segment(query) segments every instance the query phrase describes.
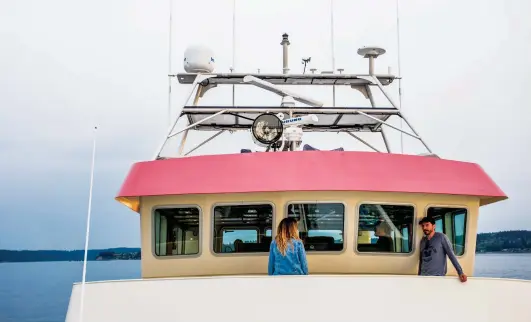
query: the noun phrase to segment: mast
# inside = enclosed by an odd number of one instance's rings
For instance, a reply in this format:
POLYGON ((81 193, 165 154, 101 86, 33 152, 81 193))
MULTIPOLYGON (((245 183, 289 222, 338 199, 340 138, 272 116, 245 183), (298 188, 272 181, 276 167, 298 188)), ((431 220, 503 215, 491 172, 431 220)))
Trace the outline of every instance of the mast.
POLYGON ((283 74, 288 74, 289 70, 288 65, 288 47, 290 44, 288 37, 289 37, 287 33, 284 33, 282 36, 282 41, 280 44, 282 45, 283 49, 283 74))
MULTIPOLYGON (((236 0, 233 0, 233 6, 232 27, 232 65, 230 69, 231 73, 235 71, 235 56, 236 36, 235 28, 236 26, 236 11, 235 13, 236 7, 236 0)), ((235 106, 235 85, 232 85, 232 106, 235 106)))
MULTIPOLYGON (((400 48, 400 33, 399 12, 399 0, 396 0, 396 14, 397 36, 397 50, 398 68, 398 72, 399 80, 398 78, 399 96, 399 109, 402 110, 402 97, 401 76, 401 69, 400 48)), ((403 154, 404 147, 403 144, 403 135, 401 132, 400 135, 401 153, 403 154)), ((400 129, 402 129, 403 123, 402 117, 400 120, 400 129)))
POLYGON ((85 287, 88 250, 90 231, 91 212, 92 198, 93 185, 94 177, 94 171, 96 151, 96 137, 97 127, 94 127, 93 138, 92 160, 91 165, 90 178, 89 195, 87 215, 85 240, 84 253, 83 267, 82 278, 81 291, 80 302, 79 321, 83 322, 84 303, 85 287))
POLYGON ((169 0, 169 34, 168 43, 169 47, 168 56, 168 91, 167 114, 167 118, 168 126, 170 126, 171 122, 171 101, 172 83, 171 85, 172 77, 172 36, 172 20, 173 4, 173 0, 169 0))
MULTIPOLYGON (((331 43, 331 53, 332 71, 333 75, 335 72, 335 58, 334 37, 334 0, 330 0, 330 23, 331 43)), ((336 86, 334 85, 332 86, 333 100, 333 107, 337 106, 336 105, 336 86)))

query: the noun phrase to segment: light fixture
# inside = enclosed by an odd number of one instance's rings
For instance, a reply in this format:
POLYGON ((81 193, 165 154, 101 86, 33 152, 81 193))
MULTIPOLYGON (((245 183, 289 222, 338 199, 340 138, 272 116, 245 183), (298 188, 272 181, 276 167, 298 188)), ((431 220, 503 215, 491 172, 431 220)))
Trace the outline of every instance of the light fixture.
POLYGON ((252 125, 251 130, 254 142, 258 145, 263 147, 267 147, 281 139, 283 132, 283 125, 281 120, 275 115, 271 113, 265 113, 258 116, 254 121, 252 125))

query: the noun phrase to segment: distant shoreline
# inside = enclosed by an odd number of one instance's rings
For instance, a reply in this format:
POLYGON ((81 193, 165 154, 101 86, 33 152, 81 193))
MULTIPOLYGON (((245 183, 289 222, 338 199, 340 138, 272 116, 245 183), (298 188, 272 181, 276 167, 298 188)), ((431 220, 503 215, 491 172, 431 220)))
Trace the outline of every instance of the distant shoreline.
POLYGON ((476 254, 527 254, 531 253, 531 249, 522 249, 524 250, 516 251, 480 251, 476 251, 476 254))
MULTIPOLYGON (((0 263, 5 262, 46 262, 69 261, 84 261, 84 250, 0 250, 0 263)), ((91 249, 87 251, 87 261, 98 261, 121 260, 141 260, 141 253, 140 248, 135 248, 117 247, 119 248, 97 249, 91 249)))
MULTIPOLYGON (((475 254, 526 254, 531 253, 531 231, 521 230, 519 231, 506 231, 490 233, 481 233, 477 235, 475 254)), ((84 261, 84 250, 0 250, 0 263, 7 262, 41 262, 64 261, 84 261)), ((141 260, 141 248, 115 247, 117 248, 97 249, 88 250, 87 261, 130 260, 141 260)))
MULTIPOLYGON (((0 260, 0 264, 3 263, 21 263, 28 262, 26 263, 45 262, 83 262, 83 258, 79 259, 51 259, 31 260, 26 260, 10 261, 0 260)), ((476 255, 490 255, 495 254, 493 255, 506 254, 531 254, 531 249, 526 249, 519 251, 495 251, 485 252, 487 251, 480 252, 476 251, 476 255)), ((142 259, 140 258, 125 257, 127 258, 115 258, 103 259, 91 258, 87 260, 91 262, 100 261, 121 261, 125 260, 136 261, 142 259)), ((116 253, 117 256, 122 256, 127 253, 116 253)), ((7 251, 5 250, 0 250, 1 251, 7 251)))

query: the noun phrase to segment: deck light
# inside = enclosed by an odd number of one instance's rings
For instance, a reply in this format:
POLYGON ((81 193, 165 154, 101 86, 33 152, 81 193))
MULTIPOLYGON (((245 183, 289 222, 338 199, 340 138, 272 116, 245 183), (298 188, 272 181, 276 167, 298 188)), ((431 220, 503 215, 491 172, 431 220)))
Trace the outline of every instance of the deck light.
POLYGON ((282 137, 283 131, 283 125, 281 120, 275 115, 271 113, 265 113, 260 115, 255 119, 251 128, 253 139, 256 144, 260 146, 266 147, 278 141, 282 137))

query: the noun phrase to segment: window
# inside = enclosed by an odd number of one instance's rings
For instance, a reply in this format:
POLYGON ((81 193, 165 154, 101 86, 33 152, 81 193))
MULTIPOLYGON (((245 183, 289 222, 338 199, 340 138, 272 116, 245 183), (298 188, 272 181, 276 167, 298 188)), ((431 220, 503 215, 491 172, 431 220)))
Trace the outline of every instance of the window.
POLYGON ((226 205, 214 206, 214 220, 213 218, 214 230, 213 249, 215 253, 245 253, 268 252, 271 240, 271 234, 266 231, 271 231, 271 226, 273 222, 273 209, 272 205, 266 204, 254 204, 252 205, 226 205))
POLYGON ((357 244, 357 250, 360 252, 376 252, 399 253, 408 253, 412 252, 412 236, 415 213, 414 207, 409 205, 369 204, 361 204, 359 208, 359 218, 357 244))
POLYGON ((403 227, 401 232, 402 234, 402 239, 401 237, 402 245, 402 250, 404 253, 408 253, 412 250, 410 250, 409 233, 409 227, 403 227))
POLYGON ((437 218, 439 219, 435 220, 435 226, 436 224, 435 228, 436 232, 439 232, 444 233, 444 227, 442 218, 437 218))
POLYGON ((158 256, 194 255, 199 253, 199 244, 200 240, 199 231, 200 209, 196 207, 186 207, 181 208, 160 208, 155 210, 155 254, 158 256))
POLYGON ((345 208, 342 203, 299 203, 295 204, 288 204, 288 217, 297 218, 300 236, 307 251, 342 251, 344 242, 343 234, 344 230, 344 212, 345 208))
POLYGON ((435 219, 435 229, 437 232, 441 232, 447 235, 452 245, 454 252, 457 256, 463 255, 465 250, 465 241, 466 225, 467 209, 454 207, 429 207, 426 215, 435 219))

